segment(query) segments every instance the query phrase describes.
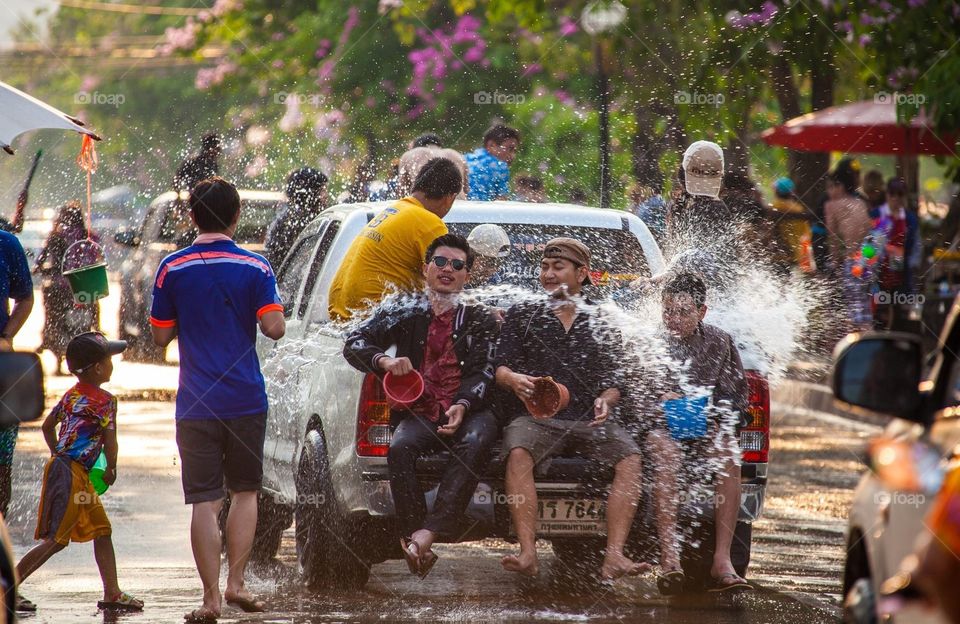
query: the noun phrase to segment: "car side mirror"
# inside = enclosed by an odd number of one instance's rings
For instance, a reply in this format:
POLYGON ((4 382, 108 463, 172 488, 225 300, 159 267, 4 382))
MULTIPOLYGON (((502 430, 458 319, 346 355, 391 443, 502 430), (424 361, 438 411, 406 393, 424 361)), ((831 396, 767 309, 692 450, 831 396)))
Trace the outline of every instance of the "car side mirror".
POLYGON ((122 245, 132 247, 138 246, 140 241, 139 234, 135 229, 129 228, 120 228, 114 235, 115 242, 122 245))
POLYGON ((835 399, 847 404, 925 425, 924 415, 919 412, 921 397, 919 388, 923 367, 923 352, 921 340, 912 334, 867 332, 862 334, 852 334, 839 343, 834 352, 832 387, 835 399))

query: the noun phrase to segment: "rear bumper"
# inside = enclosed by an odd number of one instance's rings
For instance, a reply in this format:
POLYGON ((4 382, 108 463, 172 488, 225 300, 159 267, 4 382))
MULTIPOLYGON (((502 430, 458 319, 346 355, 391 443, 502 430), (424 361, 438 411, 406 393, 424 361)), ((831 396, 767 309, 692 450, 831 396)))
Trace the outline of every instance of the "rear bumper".
MULTIPOLYGON (((509 530, 507 502, 502 479, 493 477, 480 481, 471 499, 465 514, 467 520, 480 532, 486 531, 489 535, 503 535, 509 530)), ((396 515, 386 466, 366 470, 362 474, 360 495, 370 516, 393 519, 396 515)), ((762 516, 767 478, 767 464, 744 464, 741 471, 742 475, 739 520, 751 524, 762 516)), ((606 498, 606 484, 573 482, 537 478, 536 485, 538 496, 546 496, 580 498, 606 498)), ((706 487, 683 503, 700 508, 704 517, 712 517, 712 488, 706 487)), ((436 480, 429 477, 422 477, 428 508, 432 508, 437 492, 436 480)), ((638 519, 645 514, 638 513, 638 519)))

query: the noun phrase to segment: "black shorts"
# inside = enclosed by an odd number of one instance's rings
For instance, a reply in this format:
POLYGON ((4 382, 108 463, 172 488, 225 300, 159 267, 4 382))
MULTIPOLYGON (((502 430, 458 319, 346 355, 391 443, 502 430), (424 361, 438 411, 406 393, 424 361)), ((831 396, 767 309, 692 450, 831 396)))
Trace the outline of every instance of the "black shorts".
POLYGON ((262 414, 221 420, 209 419, 179 419, 176 423, 176 439, 181 459, 182 482, 186 505, 219 500, 225 496, 225 489, 234 492, 257 491, 261 486, 263 470, 263 453, 266 424, 266 416, 262 414))

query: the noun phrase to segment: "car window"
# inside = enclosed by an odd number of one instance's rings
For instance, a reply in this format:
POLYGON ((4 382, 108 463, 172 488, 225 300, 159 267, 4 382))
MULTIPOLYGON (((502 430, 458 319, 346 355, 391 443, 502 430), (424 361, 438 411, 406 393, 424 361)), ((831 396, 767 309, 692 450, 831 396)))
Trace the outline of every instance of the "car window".
MULTIPOLYGON (((596 285, 587 289, 591 296, 606 296, 612 287, 637 278, 650 276, 650 269, 641 245, 635 234, 629 231, 600 228, 551 225, 501 223, 511 242, 511 253, 491 280, 494 283, 505 283, 537 289, 543 248, 550 239, 562 236, 578 239, 590 249, 592 254, 591 265, 593 281, 596 285)), ((478 223, 451 223, 448 229, 466 237, 478 223)))
MULTIPOLYGON (((318 278, 324 265, 327 255, 335 239, 340 227, 340 222, 333 220, 322 235, 322 238, 319 244, 308 274, 304 293, 312 293, 318 278)), ((304 296, 302 300, 297 314, 298 318, 303 318, 307 310, 309 302, 309 296, 304 296)))
MULTIPOLYGON (((262 245, 266 237, 267 230, 272 222, 279 208, 279 201, 261 201, 241 200, 241 210, 239 223, 233 238, 239 245, 262 245)), ((184 232, 194 228, 189 213, 189 208, 186 202, 171 201, 164 205, 164 218, 157 240, 161 242, 187 243, 186 238, 182 238, 184 232)))
POLYGON ((284 316, 288 318, 292 315, 297 294, 304 275, 309 264, 310 257, 319 238, 319 233, 309 236, 300 238, 282 266, 277 282, 279 293, 284 306, 284 316))

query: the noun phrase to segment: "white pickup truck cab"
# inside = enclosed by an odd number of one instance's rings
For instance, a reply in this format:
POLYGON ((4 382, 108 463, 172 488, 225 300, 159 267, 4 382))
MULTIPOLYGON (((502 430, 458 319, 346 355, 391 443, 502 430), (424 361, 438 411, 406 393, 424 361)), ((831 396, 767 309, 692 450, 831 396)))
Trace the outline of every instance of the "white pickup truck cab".
MULTIPOLYGON (((301 234, 278 271, 278 284, 285 307, 287 334, 278 343, 260 337, 258 352, 266 380, 269 402, 261 512, 256 541, 260 556, 273 556, 279 546, 281 535, 295 517, 297 553, 301 570, 308 582, 352 589, 366 584, 371 564, 400 557, 386 458, 390 440, 389 411, 377 377, 353 370, 342 357, 344 335, 329 319, 327 308, 329 286, 350 245, 367 222, 390 203, 338 205, 323 212, 301 234)), ((501 224, 511 238, 512 253, 501 272, 518 283, 535 286, 541 252, 546 241, 560 235, 577 237, 594 251, 593 269, 600 280, 591 295, 605 297, 604 275, 624 278, 655 275, 665 269, 662 254, 646 226, 632 213, 561 204, 457 201, 445 219, 451 231, 465 235, 479 223, 501 224)), ((551 540, 559 557, 581 563, 599 555, 605 529, 604 503, 610 476, 582 459, 559 457, 537 471, 541 536, 551 540)), ((761 514, 766 477, 769 422, 769 398, 765 380, 753 371, 750 378, 753 425, 742 432, 744 494, 733 559, 742 575, 749 561, 751 521, 761 514)), ((495 460, 483 476, 466 514, 462 541, 494 537, 511 538, 511 526, 503 494, 503 464, 495 460)), ((446 454, 421 459, 417 471, 431 504, 446 454)), ((637 513, 633 551, 655 548, 650 546, 652 511, 637 513)), ((702 549, 685 554, 688 576, 708 573, 702 569, 702 549)))

